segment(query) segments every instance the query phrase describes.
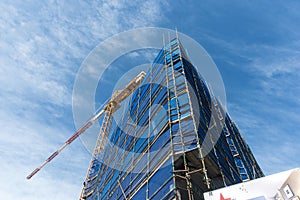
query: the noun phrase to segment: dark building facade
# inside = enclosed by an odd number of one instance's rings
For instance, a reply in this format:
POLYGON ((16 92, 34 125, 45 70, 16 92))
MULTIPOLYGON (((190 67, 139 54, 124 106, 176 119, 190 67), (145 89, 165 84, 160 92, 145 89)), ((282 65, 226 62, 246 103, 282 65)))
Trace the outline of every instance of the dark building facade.
POLYGON ((223 108, 220 102, 215 98, 204 80, 197 72, 182 47, 179 40, 175 38, 162 48, 139 88, 133 92, 128 104, 123 111, 122 118, 116 121, 111 114, 104 116, 99 136, 83 188, 80 199, 158 199, 203 199, 203 193, 208 191, 264 176, 251 151, 241 135, 237 127, 223 108))

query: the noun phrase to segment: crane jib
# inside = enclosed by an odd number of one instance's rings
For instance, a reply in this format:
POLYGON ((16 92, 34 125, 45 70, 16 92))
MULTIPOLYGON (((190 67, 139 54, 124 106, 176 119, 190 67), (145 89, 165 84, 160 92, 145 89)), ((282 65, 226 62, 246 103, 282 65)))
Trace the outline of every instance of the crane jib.
POLYGON ((132 92, 136 90, 142 82, 146 75, 147 74, 143 71, 138 75, 121 90, 119 91, 115 91, 114 96, 113 94, 114 99, 109 99, 107 105, 98 112, 92 116, 89 121, 80 128, 56 151, 42 164, 37 168, 29 175, 25 178, 29 179, 33 176, 38 172, 48 163, 61 152, 64 148, 70 144, 83 133, 102 115, 105 111, 108 112, 109 115, 113 113, 117 108, 113 111, 114 110, 107 111, 105 108, 109 105, 115 103, 119 104, 120 103, 129 96, 132 92))
POLYGON ((90 121, 87 123, 81 128, 71 137, 65 142, 68 144, 69 144, 73 142, 77 137, 90 127, 93 123, 90 121))

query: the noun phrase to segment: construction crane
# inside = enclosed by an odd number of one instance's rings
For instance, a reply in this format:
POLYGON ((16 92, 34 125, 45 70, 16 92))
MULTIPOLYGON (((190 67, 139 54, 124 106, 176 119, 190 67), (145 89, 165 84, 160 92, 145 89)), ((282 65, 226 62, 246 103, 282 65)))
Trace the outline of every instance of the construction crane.
POLYGON ((123 100, 124 100, 137 89, 144 79, 146 75, 147 74, 143 71, 139 74, 131 81, 121 90, 118 90, 114 92, 114 93, 106 105, 104 105, 103 109, 101 109, 97 110, 93 116, 82 126, 59 148, 51 155, 38 167, 33 171, 25 178, 30 179, 52 160, 64 149, 82 134, 98 120, 106 111, 108 115, 109 115, 113 114, 120 106, 123 100))

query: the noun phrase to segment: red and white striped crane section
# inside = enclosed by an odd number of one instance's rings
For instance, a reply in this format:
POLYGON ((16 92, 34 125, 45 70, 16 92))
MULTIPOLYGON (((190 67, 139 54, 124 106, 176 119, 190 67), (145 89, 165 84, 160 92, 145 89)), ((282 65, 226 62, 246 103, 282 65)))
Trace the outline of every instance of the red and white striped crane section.
POLYGON ((135 77, 132 81, 128 83, 124 89, 117 91, 115 91, 112 97, 109 102, 105 105, 103 109, 98 110, 90 119, 71 136, 66 142, 51 155, 38 167, 33 171, 25 178, 30 179, 37 173, 47 164, 52 160, 65 148, 81 135, 99 119, 104 112, 109 112, 108 110, 110 110, 110 112, 113 112, 118 108, 121 102, 137 89, 145 77, 146 74, 143 70, 140 74, 135 77), (106 109, 109 107, 113 107, 116 109, 106 109))

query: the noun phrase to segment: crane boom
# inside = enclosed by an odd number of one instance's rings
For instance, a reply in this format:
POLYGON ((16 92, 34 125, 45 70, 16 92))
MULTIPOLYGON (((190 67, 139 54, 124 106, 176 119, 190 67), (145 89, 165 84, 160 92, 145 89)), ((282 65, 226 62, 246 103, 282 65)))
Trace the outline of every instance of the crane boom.
POLYGON ((47 164, 52 160, 64 149, 82 134, 96 122, 96 120, 100 118, 104 112, 112 112, 109 114, 111 114, 117 109, 118 109, 122 101, 128 97, 132 92, 136 90, 143 80, 146 74, 143 70, 139 75, 138 75, 130 82, 126 85, 124 89, 117 91, 115 91, 110 100, 104 107, 104 108, 99 110, 82 126, 60 147, 45 160, 42 164, 29 174, 29 175, 25 178, 30 179, 37 173, 47 164), (113 109, 107 109, 109 108, 115 108, 113 109))

